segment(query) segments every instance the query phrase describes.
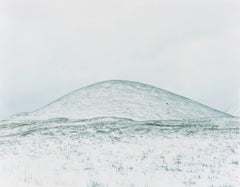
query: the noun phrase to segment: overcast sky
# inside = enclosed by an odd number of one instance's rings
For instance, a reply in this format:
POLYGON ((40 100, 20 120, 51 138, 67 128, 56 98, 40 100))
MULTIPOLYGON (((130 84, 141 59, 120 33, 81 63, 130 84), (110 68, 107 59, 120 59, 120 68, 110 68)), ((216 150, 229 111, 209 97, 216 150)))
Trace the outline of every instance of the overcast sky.
POLYGON ((240 0, 117 0, 0 0, 0 119, 3 119, 15 113, 34 110, 71 91, 95 82, 111 79, 117 79, 132 80, 147 83, 185 96, 207 105, 223 111, 239 109, 240 65, 240 0))

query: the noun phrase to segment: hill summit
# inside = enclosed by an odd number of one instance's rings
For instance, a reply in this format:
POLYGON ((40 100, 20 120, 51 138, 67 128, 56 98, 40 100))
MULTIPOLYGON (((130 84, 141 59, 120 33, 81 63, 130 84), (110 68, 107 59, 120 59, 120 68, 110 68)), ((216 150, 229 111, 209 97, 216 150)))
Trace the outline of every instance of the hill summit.
POLYGON ((62 118, 83 119, 87 119, 101 117, 109 117, 126 118, 140 121, 145 120, 168 120, 185 119, 198 118, 221 117, 230 117, 230 115, 216 110, 189 99, 162 89, 156 87, 141 83, 129 81, 115 80, 111 80, 98 83, 76 90, 56 100, 45 106, 25 115, 26 118, 37 119, 62 118))

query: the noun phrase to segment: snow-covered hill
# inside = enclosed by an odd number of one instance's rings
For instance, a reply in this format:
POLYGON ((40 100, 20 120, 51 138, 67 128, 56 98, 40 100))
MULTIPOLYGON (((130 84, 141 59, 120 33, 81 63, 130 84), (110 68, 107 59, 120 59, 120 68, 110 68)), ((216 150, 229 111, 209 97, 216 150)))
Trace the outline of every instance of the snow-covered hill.
POLYGON ((152 86, 140 83, 125 81, 105 81, 79 89, 31 113, 21 113, 13 116, 8 120, 0 121, 0 186, 15 187, 35 187, 39 186, 46 187, 97 187, 117 186, 122 187, 137 186, 141 187, 148 186, 155 187, 164 186, 168 187, 195 186, 203 187, 212 186, 240 186, 239 175, 239 135, 240 119, 198 103, 186 98, 152 86))
POLYGON ((61 117, 75 119, 86 119, 100 117, 110 117, 127 118, 135 120, 156 120, 181 119, 215 117, 230 117, 230 115, 208 107, 176 94, 148 85, 136 82, 113 80, 111 81, 106 81, 94 84, 74 91, 39 109, 31 113, 18 116, 13 118, 42 119, 56 118, 61 117))

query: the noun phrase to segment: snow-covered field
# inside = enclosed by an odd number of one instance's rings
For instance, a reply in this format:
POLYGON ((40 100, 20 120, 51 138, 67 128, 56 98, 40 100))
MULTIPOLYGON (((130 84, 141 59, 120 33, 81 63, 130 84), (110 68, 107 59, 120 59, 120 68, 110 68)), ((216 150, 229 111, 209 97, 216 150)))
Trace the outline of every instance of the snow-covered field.
POLYGON ((128 81, 105 81, 82 88, 68 94, 56 100, 51 103, 32 112, 14 115, 4 121, 0 121, 0 187, 34 187, 38 186, 47 187, 95 187, 99 186, 112 187, 118 186, 133 187, 164 187, 193 186, 240 187, 239 131, 240 123, 239 119, 176 94, 145 84, 128 81))
POLYGON ((141 187, 152 186, 156 187, 165 186, 213 186, 236 187, 240 186, 239 131, 240 123, 239 118, 220 118, 189 120, 144 121, 138 122, 132 120, 116 118, 100 118, 85 120, 71 120, 65 118, 37 121, 0 121, 0 187, 33 187, 38 186, 49 187, 62 186, 66 187, 103 186, 130 186, 141 187))

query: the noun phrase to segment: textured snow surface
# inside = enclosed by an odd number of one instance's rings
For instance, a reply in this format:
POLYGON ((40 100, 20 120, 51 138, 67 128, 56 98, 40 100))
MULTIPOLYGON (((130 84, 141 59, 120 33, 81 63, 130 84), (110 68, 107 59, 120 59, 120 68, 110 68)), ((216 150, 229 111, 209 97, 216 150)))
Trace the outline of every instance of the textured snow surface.
POLYGON ((218 111, 198 103, 186 98, 152 86, 140 83, 128 81, 105 81, 77 90, 29 114, 25 113, 12 117, 12 119, 45 119, 61 117, 76 119, 86 119, 100 117, 110 117, 127 118, 140 121, 143 120, 154 120, 177 119, 202 118, 207 117, 229 117, 229 115, 218 111))
POLYGON ((209 186, 221 186, 236 187, 240 186, 239 175, 240 170, 239 147, 239 118, 224 118, 189 120, 148 121, 138 122, 132 120, 113 118, 100 118, 85 120, 71 120, 64 118, 58 118, 49 120, 35 120, 22 122, 4 121, 0 122, 0 186, 7 187, 84 187, 116 186, 137 187, 197 186, 202 187, 209 186))
POLYGON ((31 113, 21 113, 11 117, 6 121, 0 121, 0 187, 99 187, 109 187, 122 186, 126 187, 197 186, 235 187, 240 186, 239 175, 240 170, 239 147, 239 119, 203 105, 186 98, 161 89, 144 84, 126 81, 105 81, 75 91, 31 113))

